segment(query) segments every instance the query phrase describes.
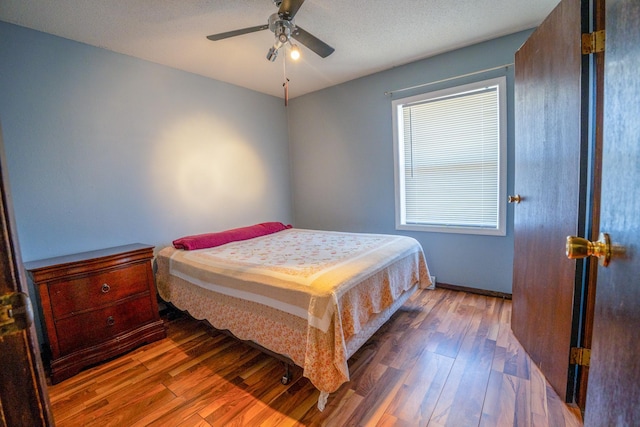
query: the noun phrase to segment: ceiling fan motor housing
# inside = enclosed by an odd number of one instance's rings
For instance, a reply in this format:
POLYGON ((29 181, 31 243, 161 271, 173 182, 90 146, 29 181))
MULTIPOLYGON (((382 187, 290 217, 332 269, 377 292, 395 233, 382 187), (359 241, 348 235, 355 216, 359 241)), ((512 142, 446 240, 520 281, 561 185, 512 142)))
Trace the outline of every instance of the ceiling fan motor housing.
POLYGON ((289 39, 292 32, 295 27, 293 20, 289 20, 281 19, 277 13, 273 13, 269 18, 268 25, 269 23, 269 28, 275 35, 278 40, 282 43, 286 43, 289 39))

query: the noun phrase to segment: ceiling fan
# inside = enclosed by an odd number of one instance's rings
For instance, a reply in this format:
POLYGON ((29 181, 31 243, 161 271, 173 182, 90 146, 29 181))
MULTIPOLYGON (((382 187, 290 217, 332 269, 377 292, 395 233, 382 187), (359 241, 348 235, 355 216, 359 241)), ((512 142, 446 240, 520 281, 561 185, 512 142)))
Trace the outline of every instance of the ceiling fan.
POLYGON ((295 24, 294 17, 305 0, 273 0, 275 5, 279 8, 277 13, 272 14, 268 19, 267 24, 206 36, 208 40, 216 41, 236 36, 268 29, 274 33, 276 39, 274 44, 269 50, 267 54, 267 59, 273 62, 276 58, 280 48, 289 42, 294 50, 298 48, 289 40, 292 38, 304 45, 324 59, 334 52, 334 48, 314 36, 295 24))

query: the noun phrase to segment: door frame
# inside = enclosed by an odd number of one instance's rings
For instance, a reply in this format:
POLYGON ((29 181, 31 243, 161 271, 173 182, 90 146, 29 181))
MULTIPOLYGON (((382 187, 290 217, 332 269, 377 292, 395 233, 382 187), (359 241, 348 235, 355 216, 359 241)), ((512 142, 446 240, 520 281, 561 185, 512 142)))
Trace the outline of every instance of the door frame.
POLYGON ((636 0, 607 0, 606 17, 607 21, 604 100, 601 220, 600 227, 602 232, 609 233, 612 246, 612 257, 608 267, 599 267, 597 295, 595 301, 590 381, 585 414, 585 425, 637 425, 640 418, 640 407, 638 403, 640 396, 640 365, 637 360, 640 349, 637 332, 640 327, 640 288, 637 281, 640 276, 640 207, 635 196, 640 180, 640 169, 637 161, 640 157, 640 130, 637 119, 640 112, 640 77, 637 72, 637 64, 640 59, 640 47, 637 42, 640 35, 640 3, 636 0))
MULTIPOLYGON (((36 332, 33 323, 29 328, 0 338, 0 427, 9 426, 54 426, 36 332)), ((2 130, 0 125, 0 225, 1 229, 0 280, 0 295, 16 292, 22 292, 28 295, 28 289, 20 252, 13 214, 2 136, 2 130)))
MULTIPOLYGON (((585 107, 585 113, 589 120, 583 124, 584 130, 584 135, 592 140, 588 142, 589 152, 586 157, 588 174, 585 183, 588 189, 584 237, 592 241, 597 241, 600 231, 600 218, 602 170, 603 136, 604 93, 604 62, 605 52, 603 51, 583 56, 583 68, 592 69, 591 76, 586 80, 590 83, 584 87, 586 99, 590 100, 585 107)), ((598 272, 598 262, 594 259, 585 259, 582 271, 582 280, 576 281, 576 285, 581 287, 582 298, 576 301, 574 323, 576 334, 573 346, 590 350, 592 345, 593 325, 598 272)), ((605 16, 606 0, 593 0, 584 5, 588 10, 582 12, 585 17, 582 34, 605 30, 605 16)), ((573 401, 584 411, 586 407, 586 400, 588 385, 589 366, 572 365, 571 379, 574 384, 573 389, 573 401)))

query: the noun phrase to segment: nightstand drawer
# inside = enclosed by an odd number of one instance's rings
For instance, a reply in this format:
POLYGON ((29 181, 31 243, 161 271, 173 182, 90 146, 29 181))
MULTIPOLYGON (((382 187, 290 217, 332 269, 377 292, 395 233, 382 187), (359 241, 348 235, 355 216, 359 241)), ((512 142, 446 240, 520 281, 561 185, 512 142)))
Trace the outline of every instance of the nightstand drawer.
POLYGON ((130 266, 83 276, 78 278, 50 284, 49 291, 54 317, 58 319, 70 314, 112 303, 127 297, 149 290, 148 268, 145 262, 130 266))
POLYGON ((157 315, 153 310, 149 295, 143 297, 126 301, 122 303, 56 321, 56 329, 60 354, 64 355, 80 348, 85 348, 105 341, 120 334, 136 328, 155 319, 157 315))

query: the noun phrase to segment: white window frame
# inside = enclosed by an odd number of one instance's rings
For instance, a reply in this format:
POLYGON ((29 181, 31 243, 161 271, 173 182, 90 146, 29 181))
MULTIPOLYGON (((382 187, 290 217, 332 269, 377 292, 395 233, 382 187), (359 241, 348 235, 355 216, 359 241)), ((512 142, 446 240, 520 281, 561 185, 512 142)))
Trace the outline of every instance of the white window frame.
POLYGON ((402 230, 453 233, 506 236, 506 226, 507 146, 507 112, 506 75, 501 77, 485 80, 394 100, 392 102, 395 184, 396 229, 402 230), (403 106, 458 94, 480 90, 493 86, 497 86, 498 98, 498 115, 499 139, 498 160, 497 221, 496 227, 463 226, 455 224, 449 225, 438 225, 407 223, 405 205, 404 152, 403 117, 403 106))

